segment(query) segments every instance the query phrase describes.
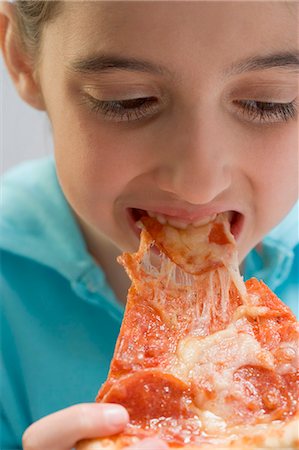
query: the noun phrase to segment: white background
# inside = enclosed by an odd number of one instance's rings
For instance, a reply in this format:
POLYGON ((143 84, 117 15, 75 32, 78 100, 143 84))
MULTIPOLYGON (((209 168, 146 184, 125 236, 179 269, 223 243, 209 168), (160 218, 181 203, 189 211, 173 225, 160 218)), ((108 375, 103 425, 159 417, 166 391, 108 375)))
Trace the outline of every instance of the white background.
POLYGON ((7 71, 2 57, 0 57, 0 149, 1 153, 0 164, 0 173, 3 173, 13 166, 25 160, 42 157, 52 152, 53 145, 52 142, 50 126, 47 116, 44 112, 36 110, 25 103, 19 96, 11 80, 7 71))

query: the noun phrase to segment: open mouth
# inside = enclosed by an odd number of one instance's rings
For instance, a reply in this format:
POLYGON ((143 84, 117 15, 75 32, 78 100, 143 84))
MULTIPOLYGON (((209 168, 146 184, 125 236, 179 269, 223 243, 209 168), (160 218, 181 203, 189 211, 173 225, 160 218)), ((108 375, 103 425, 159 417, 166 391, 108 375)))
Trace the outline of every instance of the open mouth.
MULTIPOLYGON (((216 218, 217 214, 213 214, 190 222, 162 214, 154 213, 154 212, 136 208, 128 208, 129 220, 136 234, 139 236, 141 230, 139 225, 141 217, 147 216, 154 217, 162 224, 168 224, 176 228, 182 229, 186 229, 188 225, 199 226, 205 225, 216 218)), ((244 216, 236 211, 227 211, 228 219, 230 223, 230 230, 236 240, 237 240, 241 232, 244 220, 244 216)))

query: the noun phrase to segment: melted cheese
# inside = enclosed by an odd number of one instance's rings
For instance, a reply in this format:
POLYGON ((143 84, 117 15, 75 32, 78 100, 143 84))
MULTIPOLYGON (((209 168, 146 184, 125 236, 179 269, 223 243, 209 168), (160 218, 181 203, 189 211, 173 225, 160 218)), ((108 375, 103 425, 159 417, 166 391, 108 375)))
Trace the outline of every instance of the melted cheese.
POLYGON ((188 336, 179 343, 177 350, 177 360, 171 370, 174 375, 186 382, 191 382, 193 386, 198 386, 198 392, 194 398, 194 406, 203 409, 203 408, 222 418, 230 417, 234 415, 234 410, 235 406, 228 402, 227 398, 243 399, 244 393, 240 386, 234 382, 234 372, 243 366, 248 365, 263 367, 267 369, 274 369, 275 365, 273 355, 268 351, 262 348, 260 344, 252 335, 244 333, 240 329, 240 324, 236 323, 231 325, 227 328, 202 339, 192 336, 188 336), (206 397, 204 390, 204 386, 211 386, 212 392, 206 397))
MULTIPOLYGON (((272 354, 268 351, 262 348, 260 344, 252 335, 244 333, 239 329, 238 324, 232 324, 228 327, 203 339, 198 339, 197 337, 189 336, 179 342, 177 351, 178 357, 189 370, 196 371, 197 375, 202 374, 212 375, 214 370, 218 367, 217 372, 225 372, 227 377, 238 368, 247 364, 257 364, 270 369, 274 369, 274 359, 272 354), (211 372, 207 369, 211 366, 211 372)), ((228 383, 223 379, 222 383, 228 383)))

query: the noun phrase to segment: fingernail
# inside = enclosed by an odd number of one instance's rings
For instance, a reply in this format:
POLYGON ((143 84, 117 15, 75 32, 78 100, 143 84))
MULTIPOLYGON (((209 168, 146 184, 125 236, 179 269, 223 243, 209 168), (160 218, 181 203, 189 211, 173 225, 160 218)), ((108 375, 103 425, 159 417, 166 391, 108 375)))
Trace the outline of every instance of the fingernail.
POLYGON ((125 426, 129 419, 128 413, 124 407, 117 405, 109 405, 109 407, 106 405, 104 413, 106 421, 110 428, 117 430, 121 429, 125 426))

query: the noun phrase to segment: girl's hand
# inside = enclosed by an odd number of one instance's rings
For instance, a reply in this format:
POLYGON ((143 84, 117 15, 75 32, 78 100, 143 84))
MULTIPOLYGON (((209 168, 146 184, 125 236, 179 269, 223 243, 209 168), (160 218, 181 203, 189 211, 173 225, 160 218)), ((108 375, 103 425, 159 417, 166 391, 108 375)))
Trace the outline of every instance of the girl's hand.
MULTIPOLYGON (((88 403, 86 404, 78 404, 54 413, 43 418, 32 424, 23 434, 23 450, 70 450, 75 447, 77 442, 84 439, 103 437, 119 433, 124 429, 129 420, 128 414, 125 408, 120 405, 104 403, 100 404, 94 403, 88 403)), ((167 450, 168 446, 163 441, 156 439, 145 439, 137 445, 128 447, 126 450, 167 450)))
POLYGON ((75 446, 77 442, 83 439, 102 437, 112 435, 122 431, 128 422, 129 418, 128 414, 125 408, 119 405, 113 404, 105 404, 88 403, 84 404, 78 404, 54 413, 43 418, 32 424, 25 432, 23 436, 23 450, 70 450, 75 446))

